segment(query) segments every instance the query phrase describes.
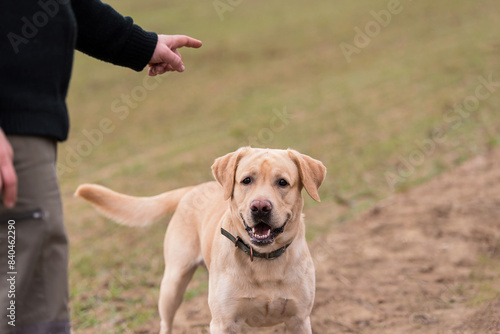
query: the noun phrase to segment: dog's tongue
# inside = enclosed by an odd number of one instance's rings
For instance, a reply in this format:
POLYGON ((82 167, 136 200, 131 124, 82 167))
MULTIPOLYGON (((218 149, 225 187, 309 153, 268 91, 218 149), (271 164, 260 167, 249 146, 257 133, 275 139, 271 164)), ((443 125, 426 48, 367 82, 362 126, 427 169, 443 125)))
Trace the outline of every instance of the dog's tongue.
POLYGON ((253 234, 256 236, 254 237, 260 238, 258 237, 264 238, 268 237, 270 235, 271 227, 264 223, 260 223, 253 228, 253 234))

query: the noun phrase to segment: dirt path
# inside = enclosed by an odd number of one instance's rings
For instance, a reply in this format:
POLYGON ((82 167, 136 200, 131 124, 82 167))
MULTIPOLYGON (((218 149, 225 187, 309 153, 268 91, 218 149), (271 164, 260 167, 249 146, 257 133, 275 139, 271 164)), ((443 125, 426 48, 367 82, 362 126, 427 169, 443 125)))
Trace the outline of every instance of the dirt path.
MULTIPOLYGON (((394 196, 386 200, 353 221, 337 227, 328 235, 318 239, 310 245, 317 268, 317 293, 312 319, 314 333, 479 333, 500 333, 500 298, 500 273, 500 148, 463 164, 458 168, 406 193, 394 196)), ((206 303, 207 295, 203 294, 185 303, 176 318, 176 333, 206 333, 210 317, 206 303)), ((247 329, 246 333, 284 333, 283 326, 270 329, 260 330, 247 329)))
POLYGON ((316 333, 500 333, 500 302, 486 303, 500 293, 499 267, 500 243, 500 150, 496 149, 485 156, 480 156, 466 163, 457 169, 407 193, 388 199, 354 221, 340 227, 323 240, 313 245, 317 261, 318 290, 314 313, 314 329, 316 333))

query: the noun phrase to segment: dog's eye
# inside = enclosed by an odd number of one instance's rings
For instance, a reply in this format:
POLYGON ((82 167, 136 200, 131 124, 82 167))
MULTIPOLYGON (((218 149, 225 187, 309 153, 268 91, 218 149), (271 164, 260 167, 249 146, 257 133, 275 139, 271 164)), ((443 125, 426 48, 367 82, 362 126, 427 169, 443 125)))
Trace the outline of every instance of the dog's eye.
POLYGON ((278 185, 282 187, 285 187, 289 185, 289 184, 286 180, 282 179, 281 178, 278 182, 278 185))
POLYGON ((240 182, 246 185, 250 184, 251 182, 252 181, 250 177, 247 177, 245 178, 240 182))

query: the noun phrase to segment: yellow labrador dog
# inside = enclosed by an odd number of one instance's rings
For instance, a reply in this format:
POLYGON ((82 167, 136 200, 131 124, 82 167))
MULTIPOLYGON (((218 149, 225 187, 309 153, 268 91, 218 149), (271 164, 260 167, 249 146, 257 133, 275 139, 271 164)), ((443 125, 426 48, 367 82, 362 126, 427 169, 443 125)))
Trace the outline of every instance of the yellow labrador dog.
POLYGON ((300 190, 305 189, 314 200, 319 201, 318 189, 326 176, 326 167, 319 161, 293 150, 256 149, 245 147, 215 160, 212 169, 216 181, 171 191, 152 197, 133 197, 117 193, 98 185, 81 185, 75 194, 92 203, 103 214, 125 225, 134 226, 148 225, 175 210, 166 232, 164 243, 165 270, 161 285, 159 308, 161 319, 161 334, 172 333, 173 318, 180 304, 189 281, 199 265, 205 265, 209 272, 209 305, 212 316, 210 334, 237 333, 244 323, 254 327, 264 327, 284 323, 288 333, 304 334, 312 333, 310 319, 315 293, 315 272, 312 259, 305 238, 305 226, 302 213, 303 201, 300 190))

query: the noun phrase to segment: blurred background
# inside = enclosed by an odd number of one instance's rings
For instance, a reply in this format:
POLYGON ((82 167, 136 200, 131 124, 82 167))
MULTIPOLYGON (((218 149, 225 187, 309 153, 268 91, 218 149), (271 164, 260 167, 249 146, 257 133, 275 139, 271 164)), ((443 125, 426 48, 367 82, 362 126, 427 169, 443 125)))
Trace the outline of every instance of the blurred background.
MULTIPOLYGON (((158 326, 156 302, 163 269, 162 244, 166 222, 139 230, 121 227, 102 218, 87 204, 71 196, 80 183, 98 183, 128 194, 153 195, 175 188, 212 180, 210 167, 214 159, 243 146, 278 148, 293 148, 322 161, 328 168, 327 178, 320 191, 321 205, 307 199, 305 206, 310 241, 351 219, 380 201, 411 188, 467 160, 500 144, 500 55, 499 5, 497 1, 407 0, 272 1, 214 0, 199 2, 147 0, 108 0, 109 4, 147 30, 168 34, 184 34, 203 40, 202 49, 180 49, 187 71, 149 79, 146 71, 139 73, 107 64, 77 53, 68 101, 71 119, 70 139, 60 146, 58 164, 71 249, 70 273, 73 324, 76 333, 146 333, 158 326)), ((207 291, 206 272, 198 271, 185 299, 195 298, 207 291)))

